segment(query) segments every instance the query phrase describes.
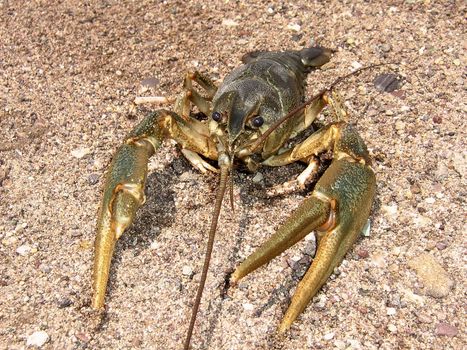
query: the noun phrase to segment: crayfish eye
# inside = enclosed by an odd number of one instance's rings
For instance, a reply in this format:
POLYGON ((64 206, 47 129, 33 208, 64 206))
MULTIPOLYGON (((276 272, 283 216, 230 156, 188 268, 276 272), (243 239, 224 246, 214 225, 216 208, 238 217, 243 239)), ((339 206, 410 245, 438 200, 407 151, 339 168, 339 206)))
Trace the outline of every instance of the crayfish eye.
POLYGON ((222 117, 222 115, 218 112, 213 112, 212 115, 212 119, 217 122, 221 121, 222 117))
POLYGON ((264 118, 260 116, 257 116, 251 120, 253 121, 251 122, 252 126, 257 128, 262 126, 264 122, 264 118))

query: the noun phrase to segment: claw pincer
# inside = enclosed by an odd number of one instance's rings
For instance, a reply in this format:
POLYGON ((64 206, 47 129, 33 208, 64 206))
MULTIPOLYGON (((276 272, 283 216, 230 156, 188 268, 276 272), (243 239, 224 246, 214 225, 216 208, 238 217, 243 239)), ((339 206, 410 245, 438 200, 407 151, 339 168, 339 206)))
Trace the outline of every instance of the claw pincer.
POLYGON ((334 160, 317 183, 312 193, 291 215, 279 228, 276 233, 272 236, 240 265, 231 276, 231 282, 234 283, 257 268, 266 263, 302 239, 311 232, 316 231, 317 250, 313 263, 299 284, 288 309, 278 330, 281 334, 286 331, 326 281, 355 241, 356 241, 368 218, 374 197, 376 185, 375 175, 369 164, 369 158, 364 142, 351 126, 343 124, 334 124, 321 134, 317 133, 320 137, 308 146, 308 154, 324 144, 333 149, 334 160))
POLYGON ((117 151, 110 165, 105 181, 103 198, 98 216, 97 233, 95 244, 95 254, 93 274, 93 293, 92 304, 93 308, 99 309, 104 306, 105 293, 109 277, 110 266, 115 244, 125 230, 132 222, 138 209, 145 202, 144 187, 146 181, 148 160, 160 143, 157 139, 156 119, 159 114, 154 114, 142 122, 127 138, 124 143, 117 151))

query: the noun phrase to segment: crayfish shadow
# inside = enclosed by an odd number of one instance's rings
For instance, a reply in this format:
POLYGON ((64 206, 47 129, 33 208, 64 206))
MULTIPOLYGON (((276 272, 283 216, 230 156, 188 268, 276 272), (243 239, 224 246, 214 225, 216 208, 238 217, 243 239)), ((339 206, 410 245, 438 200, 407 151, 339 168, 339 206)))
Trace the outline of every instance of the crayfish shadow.
POLYGON ((229 282, 230 276, 239 262, 240 256, 240 250, 248 227, 251 222, 251 215, 241 215, 235 241, 227 259, 231 269, 226 273, 221 284, 218 285, 219 298, 217 298, 210 300, 207 308, 209 316, 210 315, 207 328, 205 332, 206 336, 202 337, 203 341, 201 345, 201 349, 206 349, 211 347, 212 335, 219 324, 221 319, 220 315, 224 306, 223 302, 228 296, 229 282))
POLYGON ((171 226, 174 222, 175 214, 175 192, 171 190, 177 178, 173 176, 173 169, 167 167, 162 170, 152 172, 147 178, 145 191, 146 201, 142 207, 137 212, 135 219, 132 224, 117 242, 113 259, 111 266, 109 285, 109 295, 115 286, 115 278, 121 265, 122 257, 122 251, 129 250, 133 251, 134 258, 149 248, 159 235, 162 228, 171 226))

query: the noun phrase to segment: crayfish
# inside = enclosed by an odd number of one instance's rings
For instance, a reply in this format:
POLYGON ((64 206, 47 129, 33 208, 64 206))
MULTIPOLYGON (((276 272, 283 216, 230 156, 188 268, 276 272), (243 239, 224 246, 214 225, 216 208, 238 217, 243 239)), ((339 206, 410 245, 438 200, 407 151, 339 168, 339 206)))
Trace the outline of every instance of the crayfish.
MULTIPOLYGON (((332 89, 326 89, 304 103, 304 93, 307 74, 330 60, 333 51, 320 47, 313 47, 296 51, 274 52, 259 51, 244 56, 242 65, 229 74, 219 87, 199 72, 186 74, 183 94, 176 100, 174 111, 161 109, 151 113, 129 134, 114 156, 106 177, 102 202, 98 218, 94 265, 92 306, 96 309, 103 308, 111 261, 116 242, 132 222, 138 209, 145 201, 144 189, 148 170, 148 160, 158 149, 166 138, 173 139, 180 147, 182 153, 194 167, 202 172, 212 171, 220 173, 204 266, 185 345, 188 349, 207 274, 221 204, 236 164, 240 163, 253 173, 261 166, 282 166, 295 162, 304 162, 307 166, 294 182, 296 187, 303 188, 306 182, 315 176, 319 167, 319 154, 331 151, 333 160, 315 185, 313 190, 272 236, 235 269, 230 278, 231 285, 266 263, 315 230, 317 249, 313 263, 299 284, 278 330, 279 334, 285 332, 323 285, 358 237, 368 219, 375 193, 376 182, 366 145, 354 128, 342 120, 346 112, 332 89), (290 140, 310 127, 327 104, 337 119, 293 145, 290 140), (203 114, 209 117, 206 121, 192 117, 192 103, 203 114), (205 91, 199 93, 194 86, 194 82, 205 91), (218 169, 208 161, 217 161, 218 169)), ((232 201, 232 184, 230 190, 232 201)))

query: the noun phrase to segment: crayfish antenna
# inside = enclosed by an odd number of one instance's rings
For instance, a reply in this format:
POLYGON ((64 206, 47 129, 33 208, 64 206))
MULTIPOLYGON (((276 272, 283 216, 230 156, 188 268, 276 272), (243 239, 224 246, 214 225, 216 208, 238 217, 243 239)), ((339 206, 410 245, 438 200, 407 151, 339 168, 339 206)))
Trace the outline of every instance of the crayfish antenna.
POLYGON ((234 189, 233 170, 233 166, 231 163, 230 174, 230 179, 229 192, 229 196, 231 207, 232 215, 235 216, 234 196, 234 189))
POLYGON ((219 187, 216 195, 216 199, 209 233, 207 246, 203 268, 199 286, 198 289, 193 307, 190 323, 184 345, 184 350, 189 350, 191 338, 193 333, 194 326, 199 308, 206 280, 210 262, 214 241, 217 225, 222 203, 226 188, 229 171, 229 166, 222 166, 220 174, 219 187))

